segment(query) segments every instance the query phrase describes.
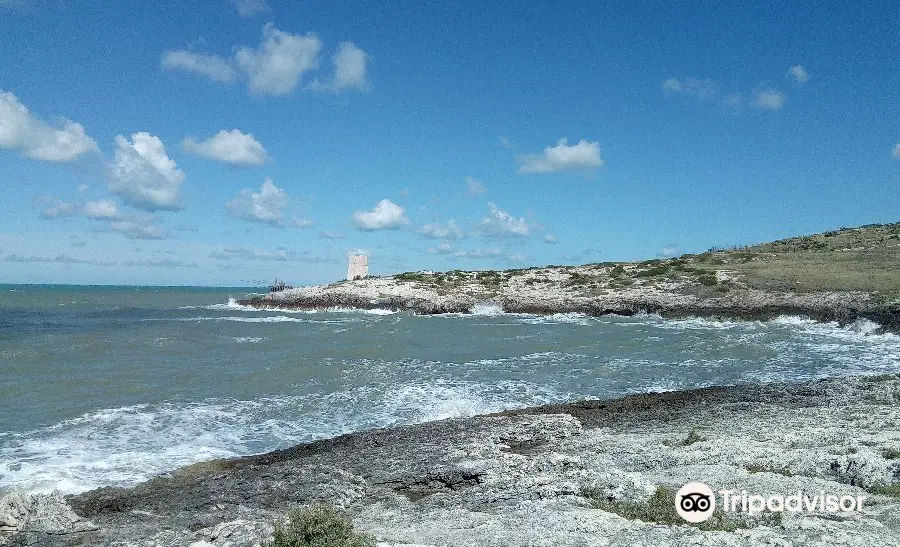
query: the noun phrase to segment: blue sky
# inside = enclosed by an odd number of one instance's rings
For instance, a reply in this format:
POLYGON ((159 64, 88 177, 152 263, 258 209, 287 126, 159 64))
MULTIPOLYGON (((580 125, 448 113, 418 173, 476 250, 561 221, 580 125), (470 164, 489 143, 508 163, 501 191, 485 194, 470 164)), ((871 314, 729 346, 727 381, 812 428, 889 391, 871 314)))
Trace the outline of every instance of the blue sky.
POLYGON ((895 2, 775 4, 748 2, 722 7, 679 5, 670 2, 552 3, 459 7, 443 2, 282 2, 275 0, 222 0, 152 9, 145 3, 125 1, 107 7, 63 0, 0 0, 0 282, 236 285, 280 277, 294 283, 326 282, 344 276, 348 251, 365 250, 376 275, 421 269, 477 269, 651 258, 867 223, 900 221, 900 5, 895 2))

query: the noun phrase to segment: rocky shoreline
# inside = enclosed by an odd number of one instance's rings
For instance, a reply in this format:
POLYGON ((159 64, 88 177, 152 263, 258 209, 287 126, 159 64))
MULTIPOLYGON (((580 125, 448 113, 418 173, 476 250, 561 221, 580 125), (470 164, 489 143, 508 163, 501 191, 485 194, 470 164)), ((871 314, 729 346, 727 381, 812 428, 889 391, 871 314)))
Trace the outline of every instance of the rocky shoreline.
POLYGON ((617 278, 613 266, 592 265, 572 267, 553 267, 495 272, 488 277, 482 272, 417 273, 390 277, 380 277, 293 289, 240 299, 238 304, 264 309, 310 310, 340 308, 401 310, 419 314, 473 313, 480 306, 495 306, 504 312, 537 314, 580 313, 591 316, 654 313, 666 318, 697 317, 754 320, 768 320, 781 315, 799 315, 822 321, 835 321, 844 325, 859 319, 870 320, 880 325, 883 332, 900 332, 900 302, 880 301, 873 294, 859 291, 801 292, 759 290, 748 286, 737 273, 721 270, 708 274, 670 275, 662 279, 643 274, 653 269, 630 263, 617 278))
POLYGON ((780 384, 711 388, 562 404, 350 434, 261 455, 196 464, 131 488, 105 488, 73 496, 12 494, 0 500, 0 545, 254 547, 271 529, 271 522, 290 508, 316 502, 328 502, 346 510, 358 529, 374 534, 382 545, 459 546, 574 545, 893 545, 900 532, 900 374, 863 378, 832 379, 793 385, 780 384), (863 511, 848 513, 782 513, 777 519, 755 520, 738 514, 731 527, 709 530, 656 518, 645 511, 649 498, 697 479, 717 489, 746 490, 757 494, 819 492, 868 497, 863 511))

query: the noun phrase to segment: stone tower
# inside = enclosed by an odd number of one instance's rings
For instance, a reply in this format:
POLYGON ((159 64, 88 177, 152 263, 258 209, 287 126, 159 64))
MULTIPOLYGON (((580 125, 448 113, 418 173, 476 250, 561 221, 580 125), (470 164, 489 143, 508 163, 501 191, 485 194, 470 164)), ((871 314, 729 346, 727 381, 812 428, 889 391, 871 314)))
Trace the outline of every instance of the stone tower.
POLYGON ((366 277, 368 274, 368 257, 365 255, 350 255, 349 259, 347 276, 347 280, 361 279, 366 277))

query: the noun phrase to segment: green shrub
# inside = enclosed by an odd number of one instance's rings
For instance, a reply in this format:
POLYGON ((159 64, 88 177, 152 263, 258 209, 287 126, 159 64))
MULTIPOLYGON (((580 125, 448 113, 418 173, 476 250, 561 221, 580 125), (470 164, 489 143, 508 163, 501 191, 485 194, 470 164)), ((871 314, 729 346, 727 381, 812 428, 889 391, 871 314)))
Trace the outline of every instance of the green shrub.
POLYGON ((887 448, 882 451, 883 458, 891 460, 896 459, 900 459, 900 449, 892 448, 887 448))
POLYGON ((610 275, 614 277, 618 277, 624 275, 625 271, 624 267, 620 265, 617 265, 611 269, 610 274, 610 275))
POLYGON ((266 540, 261 543, 261 547, 375 547, 376 543, 375 537, 369 534, 354 532, 352 522, 345 514, 329 505, 323 504, 317 504, 289 511, 284 521, 274 522, 274 533, 271 541, 266 540))
POLYGON ((400 274, 394 275, 394 280, 407 281, 411 281, 426 282, 431 280, 431 276, 417 272, 406 272, 400 274))
POLYGON ((669 272, 669 266, 661 265, 645 270, 640 271, 634 274, 635 277, 651 277, 656 276, 663 275, 669 272))
POLYGON ((891 497, 900 498, 900 483, 893 483, 889 484, 879 484, 871 486, 868 490, 872 493, 891 497))
POLYGON ((771 464, 751 464, 746 466, 747 471, 752 474, 766 472, 782 475, 788 477, 792 477, 794 474, 788 467, 778 467, 771 464))
POLYGON ((698 282, 705 286, 715 286, 718 282, 716 277, 714 273, 712 274, 702 274, 697 277, 698 282))

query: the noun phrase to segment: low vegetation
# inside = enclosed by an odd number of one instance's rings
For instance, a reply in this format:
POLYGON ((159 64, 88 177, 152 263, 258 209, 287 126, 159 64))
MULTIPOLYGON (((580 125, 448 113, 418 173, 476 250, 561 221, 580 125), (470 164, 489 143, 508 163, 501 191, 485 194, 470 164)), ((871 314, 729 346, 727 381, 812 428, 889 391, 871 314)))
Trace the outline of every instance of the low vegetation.
POLYGON ((275 521, 273 537, 261 543, 261 547, 375 547, 376 541, 372 534, 358 533, 354 531, 352 522, 345 514, 330 505, 317 504, 302 508, 291 510, 283 521, 275 521))
POLYGON ((752 518, 747 517, 739 518, 729 516, 720 508, 716 508, 712 515, 708 520, 698 524, 691 524, 682 519, 675 511, 675 491, 661 485, 651 497, 644 501, 615 500, 608 497, 599 489, 587 487, 581 489, 582 496, 588 498, 594 508, 632 520, 669 525, 682 525, 693 526, 705 531, 729 531, 761 525, 772 526, 781 525, 781 513, 763 513, 752 518))
POLYGON ((788 467, 782 467, 767 463, 761 464, 751 464, 746 466, 747 471, 752 474, 765 472, 777 474, 788 477, 792 477, 794 474, 788 467))
POLYGON ((889 483, 887 484, 879 484, 871 486, 868 490, 874 494, 887 496, 889 497, 900 498, 900 483, 889 483))

